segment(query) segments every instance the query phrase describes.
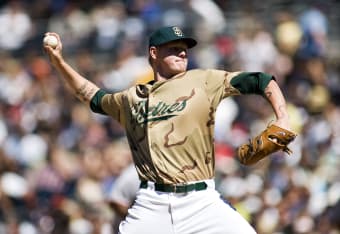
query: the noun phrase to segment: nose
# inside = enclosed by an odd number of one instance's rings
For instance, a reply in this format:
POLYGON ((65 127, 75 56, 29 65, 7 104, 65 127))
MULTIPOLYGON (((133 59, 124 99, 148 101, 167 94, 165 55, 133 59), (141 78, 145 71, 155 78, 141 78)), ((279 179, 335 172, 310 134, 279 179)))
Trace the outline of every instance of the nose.
POLYGON ((181 50, 179 54, 177 55, 182 58, 186 58, 187 56, 187 52, 185 50, 181 50))

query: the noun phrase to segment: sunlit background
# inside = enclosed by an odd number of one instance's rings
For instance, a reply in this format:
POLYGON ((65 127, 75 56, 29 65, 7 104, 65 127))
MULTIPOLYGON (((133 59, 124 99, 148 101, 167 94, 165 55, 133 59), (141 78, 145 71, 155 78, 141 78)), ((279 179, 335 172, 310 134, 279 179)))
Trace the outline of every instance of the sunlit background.
MULTIPOLYGON (((125 0, 120 1, 90 0, 14 0, 0 2, 0 234, 103 234, 116 233, 115 224, 120 217, 108 204, 117 178, 131 165, 131 154, 126 144, 124 130, 112 119, 92 113, 72 96, 62 84, 43 53, 42 39, 45 32, 52 31, 59 33, 62 39, 64 57, 81 74, 108 92, 117 92, 137 83, 147 82, 153 78, 147 59, 147 38, 151 31, 160 26, 177 25, 200 42, 191 52, 189 68, 215 68, 230 71, 259 71, 273 74, 286 96, 293 129, 299 136, 291 145, 294 155, 288 156, 280 151, 252 167, 243 167, 234 160, 235 149, 267 126, 274 118, 269 104, 260 96, 244 96, 224 99, 216 113, 216 187, 255 228, 259 234, 338 234, 340 226, 340 16, 340 1, 311 1, 181 0, 125 0)), ((132 192, 138 189, 127 184, 132 192)))

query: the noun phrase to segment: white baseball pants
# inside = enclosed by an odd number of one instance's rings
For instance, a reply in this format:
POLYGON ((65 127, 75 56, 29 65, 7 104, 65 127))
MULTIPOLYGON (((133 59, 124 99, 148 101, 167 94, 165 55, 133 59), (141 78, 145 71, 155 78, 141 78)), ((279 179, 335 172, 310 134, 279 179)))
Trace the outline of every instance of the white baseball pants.
POLYGON ((146 189, 139 189, 136 200, 133 206, 129 209, 128 214, 125 220, 120 223, 119 230, 119 234, 257 234, 249 223, 236 211, 228 204, 220 198, 220 194, 215 189, 215 185, 213 180, 205 180, 208 186, 206 190, 198 191, 194 191, 186 193, 175 193, 159 192, 154 190, 154 184, 149 181, 146 189))

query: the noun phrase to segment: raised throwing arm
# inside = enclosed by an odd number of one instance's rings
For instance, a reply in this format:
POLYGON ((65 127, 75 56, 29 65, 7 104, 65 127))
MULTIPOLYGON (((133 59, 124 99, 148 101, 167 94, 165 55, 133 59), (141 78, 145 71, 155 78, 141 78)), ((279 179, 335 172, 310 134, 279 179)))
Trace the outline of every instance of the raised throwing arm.
POLYGON ((82 76, 69 65, 64 59, 62 55, 62 43, 60 38, 58 34, 49 32, 45 34, 45 36, 50 35, 55 36, 58 40, 58 45, 54 48, 51 46, 44 44, 44 49, 48 55, 51 63, 58 72, 62 77, 65 84, 78 99, 84 103, 88 105, 93 97, 99 89, 96 85, 82 76))

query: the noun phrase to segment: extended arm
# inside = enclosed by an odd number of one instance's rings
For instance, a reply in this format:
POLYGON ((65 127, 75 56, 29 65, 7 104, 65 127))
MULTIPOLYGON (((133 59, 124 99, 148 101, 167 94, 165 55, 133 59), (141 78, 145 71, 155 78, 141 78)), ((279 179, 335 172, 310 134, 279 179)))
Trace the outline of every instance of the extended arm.
POLYGON ((77 98, 85 104, 89 105, 91 100, 96 93, 100 89, 96 85, 82 76, 72 68, 69 64, 64 61, 62 54, 62 44, 59 35, 55 33, 47 33, 44 35, 52 35, 58 37, 58 44, 56 48, 53 48, 47 45, 44 45, 44 48, 49 57, 50 61, 53 66, 59 73, 62 77, 65 84, 77 98))

